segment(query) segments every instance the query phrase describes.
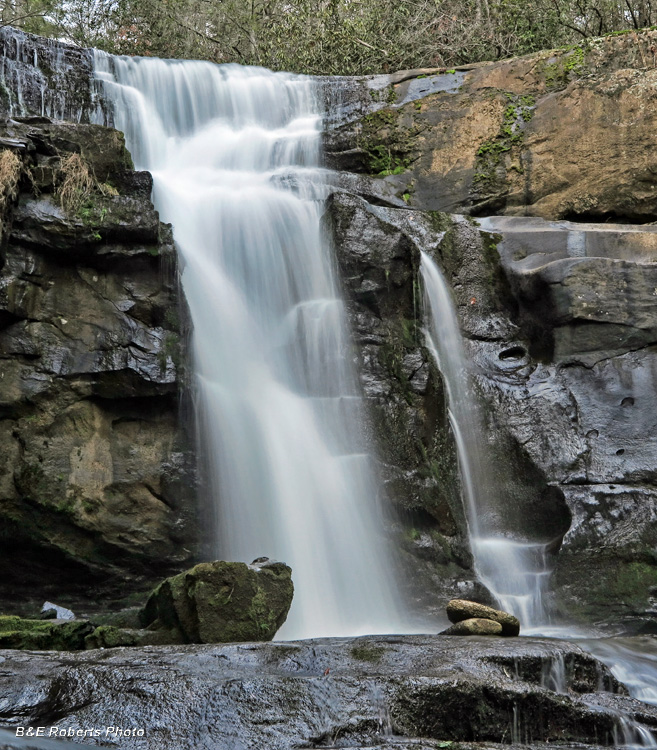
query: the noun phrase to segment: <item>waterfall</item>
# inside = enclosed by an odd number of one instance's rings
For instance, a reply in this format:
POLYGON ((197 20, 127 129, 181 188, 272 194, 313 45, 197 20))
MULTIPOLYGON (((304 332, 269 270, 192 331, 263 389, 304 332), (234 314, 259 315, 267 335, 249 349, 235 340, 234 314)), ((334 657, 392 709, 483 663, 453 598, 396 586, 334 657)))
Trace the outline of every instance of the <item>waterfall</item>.
POLYGON ((361 436, 364 413, 352 361, 350 340, 330 247, 321 224, 326 173, 320 168, 321 109, 313 79, 234 65, 113 57, 96 53, 96 74, 112 107, 115 126, 124 132, 137 168, 151 171, 154 181, 153 200, 163 220, 172 223, 182 265, 182 285, 191 312, 199 444, 209 467, 209 491, 217 508, 216 556, 246 562, 263 555, 286 561, 292 568, 296 595, 287 621, 278 637, 295 638, 389 632, 404 630, 397 607, 398 597, 379 518, 377 483, 361 436))
POLYGON ((426 253, 422 253, 421 268, 425 299, 424 305, 428 318, 427 341, 445 381, 451 426, 455 438, 462 482, 462 491, 476 575, 497 600, 502 608, 516 615, 524 628, 545 624, 547 617, 545 602, 550 570, 546 544, 510 537, 497 521, 496 505, 502 500, 497 496, 492 467, 489 460, 483 424, 469 373, 469 366, 451 292, 439 268, 426 253))

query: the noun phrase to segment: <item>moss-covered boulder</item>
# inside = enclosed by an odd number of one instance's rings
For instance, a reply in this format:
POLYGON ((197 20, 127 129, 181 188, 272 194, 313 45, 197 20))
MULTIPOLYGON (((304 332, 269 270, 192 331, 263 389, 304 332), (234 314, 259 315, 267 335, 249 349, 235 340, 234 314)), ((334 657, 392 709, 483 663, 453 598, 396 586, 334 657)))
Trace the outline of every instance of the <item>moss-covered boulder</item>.
POLYGON ((86 620, 35 620, 25 619, 15 616, 0 616, 0 649, 49 650, 77 650, 85 648, 85 639, 93 630, 93 626, 86 620))
POLYGON ((152 592, 142 613, 142 623, 151 630, 167 630, 173 642, 194 643, 212 643, 271 640, 285 621, 292 601, 293 587, 290 568, 286 564, 265 559, 249 565, 243 563, 219 561, 200 564, 185 572, 165 580, 152 592))

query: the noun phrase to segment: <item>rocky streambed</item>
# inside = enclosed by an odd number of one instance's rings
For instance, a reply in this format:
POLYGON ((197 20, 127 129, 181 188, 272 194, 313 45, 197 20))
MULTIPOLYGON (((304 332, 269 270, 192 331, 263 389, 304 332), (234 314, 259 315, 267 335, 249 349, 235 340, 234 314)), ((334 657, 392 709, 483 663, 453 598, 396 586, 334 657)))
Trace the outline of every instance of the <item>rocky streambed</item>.
POLYGON ((78 730, 88 733, 81 743, 104 747, 180 750, 201 748, 224 750, 311 748, 430 748, 545 747, 615 747, 637 739, 635 723, 657 728, 657 709, 632 699, 604 665, 572 643, 537 638, 502 639, 416 635, 326 639, 292 642, 131 648, 71 653, 0 651, 0 721, 13 739, 0 736, 0 748, 41 747, 14 736, 17 728, 44 728, 44 737, 74 737, 78 730))

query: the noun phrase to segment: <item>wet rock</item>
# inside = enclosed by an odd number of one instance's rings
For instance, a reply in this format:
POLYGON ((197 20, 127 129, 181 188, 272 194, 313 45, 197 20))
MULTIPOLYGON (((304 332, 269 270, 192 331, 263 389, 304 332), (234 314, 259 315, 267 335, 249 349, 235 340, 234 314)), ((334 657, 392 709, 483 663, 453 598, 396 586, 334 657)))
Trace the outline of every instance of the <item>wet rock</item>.
POLYGON ((25 145, 20 151, 24 174, 17 198, 1 218, 3 240, 0 258, 0 522, 3 527, 0 562, 5 572, 0 583, 0 596, 14 612, 22 611, 24 599, 64 596, 70 601, 126 596, 128 583, 147 592, 157 580, 188 566, 198 545, 193 445, 179 417, 184 382, 183 339, 186 312, 178 297, 177 269, 170 227, 162 225, 147 196, 152 181, 141 174, 128 178, 131 161, 121 134, 102 126, 52 122, 44 118, 27 122, 0 121, 0 134, 25 145), (59 160, 69 154, 81 154, 100 185, 82 205, 64 211, 54 190, 59 160))
POLYGON ((187 571, 164 581, 153 591, 142 613, 142 621, 149 629, 169 631, 172 642, 195 643, 214 643, 271 640, 285 621, 292 601, 293 587, 290 568, 284 564, 265 559, 250 565, 242 563, 217 561, 212 563, 202 563, 187 571))
POLYGON ((356 196, 335 192, 328 205, 350 321, 358 353, 360 377, 369 414, 363 418, 370 444, 381 461, 380 471, 389 499, 398 507, 401 527, 398 540, 404 564, 409 568, 414 605, 440 616, 445 602, 464 593, 460 586, 474 587, 470 567, 454 443, 449 426, 443 382, 426 347, 423 332, 421 292, 417 276, 421 247, 434 246, 440 241, 440 229, 408 209, 394 209, 371 204, 356 196))
POLYGON ((500 624, 502 628, 502 634, 506 636, 517 636, 520 631, 520 622, 516 617, 510 614, 479 603, 465 600, 451 600, 447 605, 446 609, 449 620, 453 623, 458 623, 473 618, 482 618, 493 621, 500 624))
POLYGON ((655 410, 639 407, 657 401, 656 330, 653 281, 657 243, 654 227, 578 224, 517 217, 491 217, 476 224, 461 218, 373 204, 341 193, 330 204, 352 325, 360 354, 363 388, 374 413, 374 426, 389 492, 404 507, 402 548, 410 565, 431 577, 433 571, 441 571, 432 585, 443 599, 484 597, 456 587, 467 585, 469 558, 458 551, 467 536, 462 519, 453 441, 445 415, 444 389, 412 321, 422 304, 413 294, 420 248, 434 256, 453 289, 457 312, 473 366, 472 377, 483 411, 491 458, 486 510, 489 526, 522 542, 544 544, 548 567, 557 564, 552 583, 559 612, 584 622, 607 622, 635 628, 649 622, 656 603, 655 519, 655 410))
POLYGON ((28 122, 38 124, 40 116, 75 122, 87 122, 101 105, 95 98, 93 83, 93 64, 91 51, 72 46, 53 39, 46 39, 4 25, 0 30, 0 51, 3 61, 2 72, 0 76, 0 111, 6 111, 17 117, 23 116, 28 118, 28 122))
POLYGON ((441 635, 458 636, 474 635, 477 636, 499 636, 503 635, 503 627, 499 622, 479 617, 474 617, 459 621, 455 624, 441 632, 441 635))
POLYGON ((142 746, 168 750, 265 748, 272 750, 305 747, 339 746, 356 748, 399 745, 429 749, 450 743, 481 742, 477 747, 507 746, 511 737, 540 738, 517 746, 529 748, 543 744, 613 746, 620 719, 616 710, 621 706, 650 728, 657 724, 655 708, 613 693, 596 693, 601 679, 612 678, 607 669, 572 643, 527 638, 510 640, 499 638, 464 639, 435 636, 372 636, 364 638, 324 639, 297 642, 136 648, 58 654, 2 652, 0 719, 4 727, 56 725, 70 727, 138 726, 146 731, 142 746), (562 694, 543 686, 541 677, 556 663, 567 664, 562 694))

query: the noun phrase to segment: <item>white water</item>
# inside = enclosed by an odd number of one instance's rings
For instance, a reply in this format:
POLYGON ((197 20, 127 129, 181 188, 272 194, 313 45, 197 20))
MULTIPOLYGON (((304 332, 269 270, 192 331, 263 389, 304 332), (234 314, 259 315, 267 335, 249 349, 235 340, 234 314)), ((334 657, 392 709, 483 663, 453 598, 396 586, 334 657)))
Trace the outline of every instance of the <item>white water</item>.
POLYGON ((280 639, 407 631, 398 612, 399 597, 378 520, 377 485, 359 433, 363 423, 362 405, 352 367, 344 307, 335 280, 331 251, 321 227, 324 174, 319 167, 321 114, 311 79, 232 65, 111 57, 97 53, 96 72, 113 107, 116 126, 124 132, 137 168, 150 170, 154 179, 154 201, 164 221, 171 222, 183 263, 182 285, 191 311, 201 449, 209 458, 210 491, 217 506, 217 557, 249 562, 260 555, 283 560, 292 566, 296 595, 280 639))
POLYGON ((485 434, 472 387, 467 358, 451 292, 440 270, 429 256, 422 252, 421 270, 428 321, 427 340, 443 376, 447 392, 451 423, 457 447, 471 547, 476 575, 495 597, 503 609, 517 616, 525 629, 545 624, 548 618, 545 602, 550 572, 545 544, 511 538, 495 523, 495 491, 492 468, 488 460, 485 434))

